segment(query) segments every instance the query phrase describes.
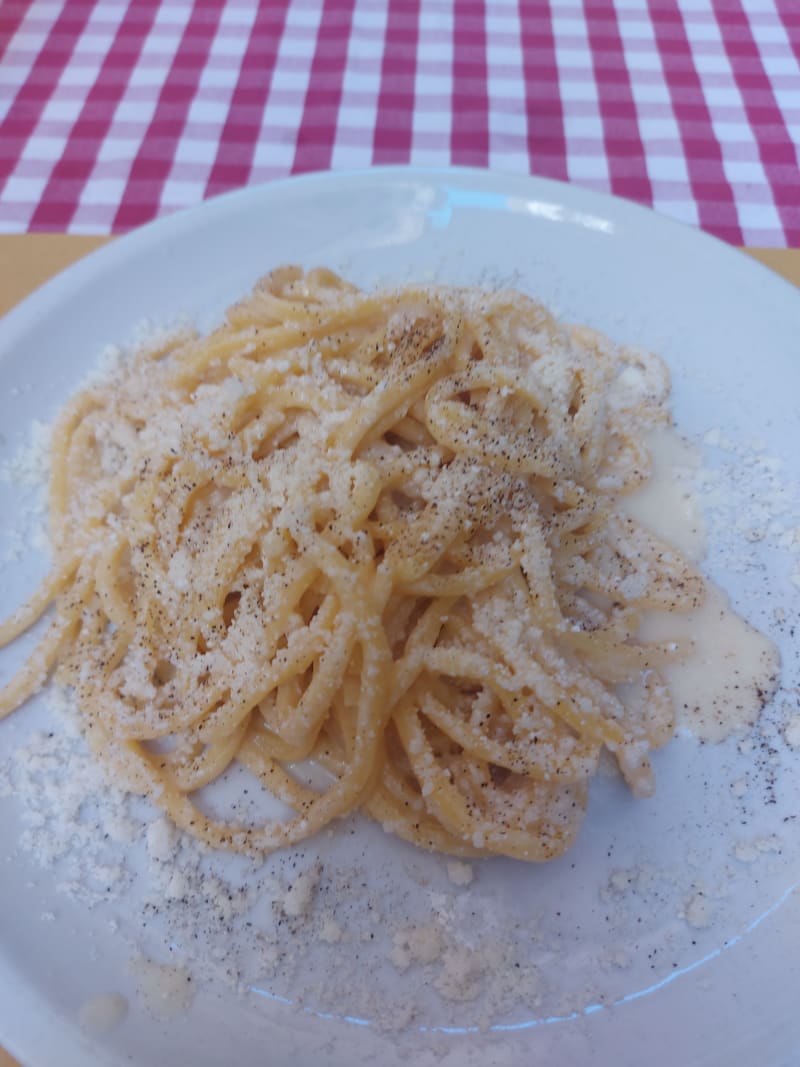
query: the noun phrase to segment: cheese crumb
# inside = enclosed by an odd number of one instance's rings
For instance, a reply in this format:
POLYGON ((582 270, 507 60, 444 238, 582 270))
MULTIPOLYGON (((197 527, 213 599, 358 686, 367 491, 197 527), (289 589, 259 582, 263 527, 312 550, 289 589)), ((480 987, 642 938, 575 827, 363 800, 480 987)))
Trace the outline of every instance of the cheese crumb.
POLYGON ((784 737, 788 745, 793 749, 800 750, 800 715, 796 715, 787 722, 784 728, 784 737))
POLYGON ((473 882, 474 876, 473 868, 469 864, 459 861, 447 861, 447 872, 450 882, 455 885, 461 887, 469 886, 473 882))
POLYGON ((320 879, 322 869, 320 864, 316 863, 296 877, 291 885, 284 895, 281 904, 282 911, 287 916, 293 918, 300 918, 305 916, 309 913, 320 879))
POLYGON ((152 821, 148 826, 146 833, 146 844, 149 857, 158 862, 166 862, 174 855, 177 839, 177 831, 173 824, 165 817, 159 817, 152 821))
POLYGON ((708 897, 702 890, 699 890, 690 897, 685 906, 684 913, 685 920, 692 928, 703 929, 710 926, 714 918, 714 909, 708 897))

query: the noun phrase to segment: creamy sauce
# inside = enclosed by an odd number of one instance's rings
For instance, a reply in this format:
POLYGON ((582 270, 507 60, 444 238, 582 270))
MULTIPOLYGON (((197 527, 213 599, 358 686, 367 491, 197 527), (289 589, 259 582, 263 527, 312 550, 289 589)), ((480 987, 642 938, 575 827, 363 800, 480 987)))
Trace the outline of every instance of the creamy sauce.
POLYGON ((131 968, 138 981, 138 991, 147 1010, 158 1019, 165 1021, 174 1018, 187 1010, 192 1000, 193 994, 190 974, 185 967, 158 964, 144 957, 132 961, 131 968))
POLYGON ((79 1012, 79 1022, 82 1029, 88 1034, 94 1036, 101 1036, 109 1033, 119 1026, 126 1017, 128 1012, 128 1000, 119 993, 104 993, 90 998, 83 1003, 79 1012))
POLYGON ((642 523, 692 561, 696 562, 702 559, 706 550, 706 529, 702 509, 693 490, 692 480, 702 463, 699 450, 682 438, 673 429, 661 428, 648 435, 647 443, 652 461, 652 473, 647 483, 624 501, 625 511, 633 518, 642 523))
POLYGON ((646 640, 684 640, 693 642, 694 649, 684 661, 669 665, 662 672, 672 691, 678 728, 683 727, 700 740, 717 742, 754 725, 764 705, 775 693, 779 664, 778 652, 771 641, 752 627, 732 610, 725 594, 709 583, 705 602, 697 609, 681 615, 658 613, 645 620, 639 634, 646 640))
MULTIPOLYGON (((751 727, 777 688, 780 657, 773 643, 734 612, 725 594, 709 582, 704 604, 689 613, 656 612, 644 618, 638 635, 645 640, 670 640, 692 643, 693 649, 683 661, 668 666, 662 671, 672 691, 677 725, 702 741, 717 742, 751 727)), ((692 493, 689 479, 700 463, 696 450, 670 430, 658 430, 649 441, 653 458, 653 472, 648 486, 625 500, 625 511, 694 560, 701 558, 706 538, 700 505, 692 493)))

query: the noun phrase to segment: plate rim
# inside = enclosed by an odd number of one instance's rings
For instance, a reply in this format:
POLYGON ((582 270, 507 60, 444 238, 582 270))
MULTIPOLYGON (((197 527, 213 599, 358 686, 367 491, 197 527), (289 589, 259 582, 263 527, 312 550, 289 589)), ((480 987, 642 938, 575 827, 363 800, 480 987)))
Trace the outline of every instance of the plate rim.
MULTIPOLYGON (((114 239, 70 265, 32 292, 0 319, 0 346, 17 331, 23 334, 32 314, 47 314, 62 301, 81 291, 99 271, 116 269, 137 255, 190 229, 198 217, 208 218, 242 210, 241 206, 281 196, 288 190, 323 186, 334 189, 364 182, 382 184, 405 183, 416 180, 438 187, 454 184, 461 187, 493 185, 508 196, 508 189, 541 193, 555 199, 577 200, 599 208, 609 204, 609 214, 620 217, 627 226, 668 229, 683 243, 702 248, 709 255, 724 258, 728 265, 746 278, 750 276, 782 299, 788 297, 800 311, 800 290, 790 282, 728 243, 689 224, 662 214, 645 205, 562 181, 470 167, 421 167, 392 165, 372 168, 313 172, 234 190, 159 218, 124 234, 114 235, 114 239)), ((29 1055, 30 1051, 20 1046, 17 1055, 29 1055)), ((5 961, 0 954, 0 974, 5 968, 5 961)), ((0 379, 5 371, 0 358, 0 379)))
POLYGON ((102 234, 110 240, 66 266, 26 296, 0 318, 0 344, 6 331, 17 329, 34 301, 54 299, 81 285, 96 268, 120 263, 138 250, 181 233, 197 219, 235 211, 240 204, 281 195, 296 188, 320 186, 344 186, 365 181, 389 184, 416 179, 443 186, 449 182, 464 186, 472 184, 507 185, 549 192, 555 197, 577 198, 599 206, 607 205, 626 222, 668 230, 678 239, 701 247, 709 254, 723 257, 763 284, 773 286, 786 297, 800 300, 800 288, 736 246, 691 224, 660 212, 654 208, 620 196, 587 188, 578 184, 542 176, 518 174, 497 169, 462 166, 444 167, 389 164, 372 167, 315 171, 283 177, 227 191, 200 202, 157 217, 131 230, 118 234, 102 234))

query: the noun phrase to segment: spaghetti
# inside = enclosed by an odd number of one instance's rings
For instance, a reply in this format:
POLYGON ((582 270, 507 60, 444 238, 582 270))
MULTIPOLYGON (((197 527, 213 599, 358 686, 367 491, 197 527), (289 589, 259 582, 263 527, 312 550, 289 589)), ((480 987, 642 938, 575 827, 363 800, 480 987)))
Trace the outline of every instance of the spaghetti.
POLYGON ((676 643, 645 643, 636 637, 643 612, 692 609, 703 596, 703 580, 678 553, 622 514, 618 499, 649 476, 645 432, 668 419, 669 376, 657 357, 620 348, 588 329, 563 327, 539 304, 517 293, 413 287, 368 296, 329 271, 275 270, 206 337, 186 333, 159 347, 137 350, 112 379, 94 383, 72 398, 55 425, 49 505, 54 562, 50 576, 26 606, 0 628, 0 642, 9 643, 49 610, 49 627, 30 660, 0 695, 0 714, 8 714, 52 677, 74 690, 90 746, 122 782, 155 800, 179 826, 213 846, 260 854, 299 841, 357 807, 417 845, 467 857, 495 853, 545 861, 571 846, 585 809, 588 784, 603 748, 613 753, 635 794, 654 788, 648 753, 673 735, 672 704, 659 668, 684 652, 676 643), (235 825, 204 813, 200 791, 237 763, 293 811, 287 818, 235 825), (325 786, 308 785, 295 766, 310 758, 327 770, 325 786))

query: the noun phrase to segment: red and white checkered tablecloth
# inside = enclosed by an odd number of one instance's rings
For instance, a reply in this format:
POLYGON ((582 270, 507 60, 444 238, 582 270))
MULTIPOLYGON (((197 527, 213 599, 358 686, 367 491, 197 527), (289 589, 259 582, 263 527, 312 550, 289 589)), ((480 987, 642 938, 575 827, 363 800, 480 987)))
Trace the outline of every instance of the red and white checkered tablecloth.
POLYGON ((49 0, 0 0, 0 231, 118 232, 233 188, 299 172, 399 163, 425 166, 463 164, 555 177, 634 199, 740 245, 800 246, 800 0, 260 0, 49 0))

